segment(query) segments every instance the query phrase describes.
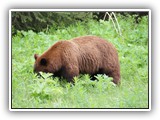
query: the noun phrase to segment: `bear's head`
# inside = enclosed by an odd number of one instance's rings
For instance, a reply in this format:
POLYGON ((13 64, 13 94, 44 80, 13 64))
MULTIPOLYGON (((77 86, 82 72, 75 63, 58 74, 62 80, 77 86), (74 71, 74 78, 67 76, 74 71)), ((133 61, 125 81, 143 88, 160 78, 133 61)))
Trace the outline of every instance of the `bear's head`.
POLYGON ((46 73, 50 72, 51 74, 52 70, 52 64, 51 66, 49 58, 47 58, 44 56, 39 56, 38 54, 34 54, 35 61, 34 66, 34 71, 35 73, 44 72, 46 73))
POLYGON ((53 74, 61 69, 63 64, 62 61, 63 63, 62 57, 63 59, 63 50, 64 48, 62 42, 59 42, 57 43, 52 46, 46 51, 41 55, 39 56, 38 54, 34 54, 35 63, 34 64, 34 72, 37 73, 42 72, 49 73, 53 73, 53 74))
POLYGON ((34 64, 34 73, 44 72, 47 73, 54 73, 58 71, 62 66, 62 63, 60 58, 60 54, 57 53, 57 51, 55 52, 52 51, 52 53, 50 50, 46 52, 40 56, 38 54, 34 54, 35 63, 34 64))

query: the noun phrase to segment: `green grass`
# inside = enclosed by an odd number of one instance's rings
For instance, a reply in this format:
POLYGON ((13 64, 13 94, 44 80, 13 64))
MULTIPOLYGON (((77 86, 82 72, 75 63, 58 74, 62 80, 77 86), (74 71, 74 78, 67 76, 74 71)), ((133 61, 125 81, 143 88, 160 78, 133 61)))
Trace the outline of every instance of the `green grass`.
POLYGON ((111 21, 102 21, 97 22, 92 20, 87 23, 83 23, 79 22, 75 25, 71 25, 67 28, 55 30, 51 29, 46 33, 42 32, 38 33, 35 33, 31 31, 25 32, 23 31, 19 32, 14 36, 12 36, 12 108, 148 108, 148 65, 148 17, 143 17, 138 24, 136 24, 134 18, 130 16, 126 17, 121 16, 117 16, 122 32, 122 36, 117 34, 111 21), (34 57, 33 58, 34 53, 42 54, 46 50, 52 45, 59 40, 65 40, 84 35, 96 35, 104 38, 113 43, 116 47, 118 51, 119 55, 121 70, 121 84, 119 87, 114 85, 111 81, 111 79, 104 75, 98 75, 97 78, 100 81, 91 81, 89 75, 80 75, 79 77, 75 77, 76 85, 71 85, 64 80, 59 82, 59 78, 49 78, 50 74, 42 73, 45 79, 39 78, 33 73, 34 57))

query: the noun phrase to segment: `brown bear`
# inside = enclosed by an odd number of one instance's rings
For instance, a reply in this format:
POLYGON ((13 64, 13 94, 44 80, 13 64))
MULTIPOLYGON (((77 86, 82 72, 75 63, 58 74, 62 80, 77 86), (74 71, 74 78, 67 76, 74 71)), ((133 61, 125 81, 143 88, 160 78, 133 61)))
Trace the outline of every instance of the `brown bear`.
POLYGON ((36 53, 34 56, 35 60, 34 68, 34 72, 39 73, 40 71, 48 73, 53 73, 55 77, 56 76, 65 78, 68 82, 74 82, 73 77, 77 76, 80 74, 89 74, 93 76, 97 74, 105 74, 111 77, 113 77, 113 81, 116 85, 120 83, 120 68, 117 51, 113 45, 109 42, 108 41, 96 36, 81 36, 83 37, 78 37, 71 40, 64 41, 60 41, 55 44, 52 46, 40 56, 39 57, 36 53))

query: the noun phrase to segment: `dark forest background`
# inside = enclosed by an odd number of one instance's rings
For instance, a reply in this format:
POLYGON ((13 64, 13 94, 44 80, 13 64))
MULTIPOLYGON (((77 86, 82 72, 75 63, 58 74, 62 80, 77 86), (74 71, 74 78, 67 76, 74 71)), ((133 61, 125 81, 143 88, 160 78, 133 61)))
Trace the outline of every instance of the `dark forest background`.
MULTIPOLYGON (((26 31, 31 30, 35 32, 45 31, 51 28, 56 30, 62 28, 62 29, 70 25, 80 21, 80 22, 84 22, 84 23, 92 19, 99 21, 100 20, 108 20, 109 16, 104 12, 20 12, 16 11, 12 12, 12 33, 13 35, 17 33, 17 31, 21 31, 22 30, 26 31)), ((120 14, 124 16, 130 15, 135 16, 136 22, 138 23, 140 17, 148 15, 148 12, 113 12, 116 14, 120 14)), ((110 14, 111 12, 106 12, 108 13, 110 14)))

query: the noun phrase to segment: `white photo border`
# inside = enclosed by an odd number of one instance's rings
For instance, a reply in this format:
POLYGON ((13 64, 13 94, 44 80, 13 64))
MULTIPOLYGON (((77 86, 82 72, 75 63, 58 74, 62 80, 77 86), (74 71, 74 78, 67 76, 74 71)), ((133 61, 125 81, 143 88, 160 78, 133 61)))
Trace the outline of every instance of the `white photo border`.
POLYGON ((9 110, 12 111, 150 111, 151 109, 151 10, 149 9, 10 9, 9 12, 9 110), (149 91, 148 95, 149 99, 148 100, 148 108, 112 108, 12 108, 12 69, 12 35, 11 28, 12 30, 11 16, 12 12, 17 12, 15 11, 19 11, 21 12, 25 11, 30 12, 38 11, 53 12, 107 12, 128 12, 148 12, 149 19, 148 20, 148 42, 149 40, 148 49, 148 59, 149 63, 148 68, 148 93, 149 91))

